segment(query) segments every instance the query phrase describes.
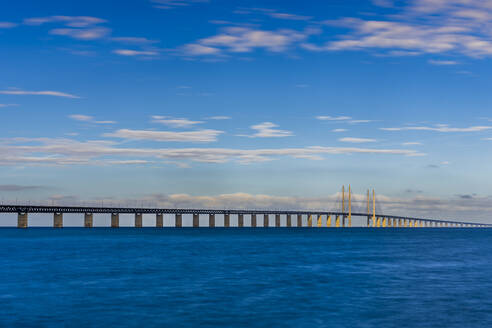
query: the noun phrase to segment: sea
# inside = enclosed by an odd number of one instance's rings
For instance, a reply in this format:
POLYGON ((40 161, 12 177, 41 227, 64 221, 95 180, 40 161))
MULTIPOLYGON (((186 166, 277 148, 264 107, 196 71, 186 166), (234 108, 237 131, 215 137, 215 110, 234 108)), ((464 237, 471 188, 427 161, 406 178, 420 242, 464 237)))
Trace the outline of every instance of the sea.
POLYGON ((117 229, 103 228, 32 228, 26 229, 0 228, 0 327, 320 327, 413 327, 417 328, 440 327, 492 327, 492 229, 423 228, 415 229, 388 229, 354 228, 349 229, 307 228, 121 228, 117 229))

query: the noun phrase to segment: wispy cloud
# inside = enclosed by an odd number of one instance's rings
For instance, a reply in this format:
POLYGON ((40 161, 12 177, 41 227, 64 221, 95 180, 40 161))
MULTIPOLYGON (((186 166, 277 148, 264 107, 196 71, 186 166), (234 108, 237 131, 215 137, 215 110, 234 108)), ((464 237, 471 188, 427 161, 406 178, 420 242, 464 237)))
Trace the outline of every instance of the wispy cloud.
POLYGON ((0 108, 11 107, 20 106, 17 104, 0 104, 0 108))
POLYGON ((371 120, 356 120, 349 116, 317 116, 316 118, 317 120, 328 121, 341 122, 345 122, 350 124, 354 124, 367 123, 374 122, 371 120))
POLYGON ((94 120, 94 117, 86 115, 80 114, 72 114, 74 115, 69 115, 69 119, 70 118, 77 121, 92 123, 97 124, 114 124, 117 122, 113 121, 100 121, 94 120))
POLYGON ((186 128, 199 124, 203 123, 203 121, 193 121, 186 118, 174 118, 166 116, 159 116, 156 115, 152 116, 152 122, 157 123, 163 124, 169 126, 179 128, 186 128))
POLYGON ((290 20, 295 20, 306 21, 312 19, 312 17, 310 16, 305 16, 287 13, 275 12, 270 12, 272 13, 267 13, 267 15, 273 18, 279 19, 290 20))
POLYGON ((229 120, 232 118, 229 116, 211 116, 213 117, 209 117, 206 119, 213 120, 229 120))
POLYGON ((29 25, 40 25, 48 23, 62 23, 67 26, 81 28, 104 23, 108 22, 105 20, 100 18, 88 16, 49 16, 45 17, 28 18, 24 20, 24 24, 29 25))
POLYGON ((0 191, 5 192, 11 192, 28 191, 44 189, 50 189, 50 188, 43 186, 24 185, 10 184, 6 184, 4 185, 0 185, 0 191))
POLYGON ((147 140, 165 142, 196 142, 200 143, 217 141, 217 137, 224 132, 216 130, 208 129, 202 130, 181 132, 165 131, 140 130, 121 129, 113 133, 104 134, 104 136, 135 140, 147 140))
POLYGON ((428 62, 433 65, 442 66, 450 66, 457 65, 460 63, 456 61, 446 60, 429 60, 428 62))
POLYGON ((159 55, 159 52, 155 51, 138 50, 124 49, 116 49, 118 50, 114 50, 113 53, 124 56, 155 56, 159 55))
POLYGON ((337 117, 329 116, 318 116, 315 118, 319 120, 334 121, 342 121, 351 120, 352 118, 353 117, 345 116, 335 116, 337 117))
MULTIPOLYGON (((492 8, 489 1, 473 0, 429 0, 412 0, 407 2, 405 6, 394 6, 398 13, 378 18, 374 16, 367 20, 356 18, 345 18, 333 21, 325 21, 324 25, 348 28, 351 32, 338 36, 340 40, 333 40, 321 45, 313 43, 306 43, 302 46, 309 51, 328 51, 365 50, 372 51, 378 54, 384 53, 398 56, 405 55, 457 53, 472 57, 492 56, 492 43, 489 37, 489 23, 492 19, 492 8)), ((394 5, 391 1, 377 0, 381 4, 387 4, 394 5)))
POLYGON ((9 95, 34 95, 53 96, 58 97, 73 98, 77 99, 81 97, 75 95, 57 91, 29 91, 23 90, 13 89, 11 90, 4 90, 0 91, 0 94, 9 95))
POLYGON ((107 28, 99 25, 106 23, 106 20, 100 18, 88 16, 48 16, 46 17, 42 17, 28 18, 24 20, 24 24, 29 25, 36 26, 53 23, 61 24, 65 27, 52 29, 49 33, 53 35, 58 35, 67 36, 75 39, 84 40, 93 40, 103 38, 110 34, 111 30, 107 28))
MULTIPOLYGON (((414 156, 420 156, 425 155, 415 150, 405 149, 342 147, 328 147, 316 146, 297 148, 256 149, 212 148, 150 148, 146 147, 122 148, 119 143, 105 140, 78 141, 69 139, 37 138, 15 138, 4 140, 0 145, 0 153, 4 154, 0 159, 0 165, 85 165, 106 165, 108 161, 123 160, 155 160, 186 161, 212 163, 224 163, 233 161, 245 164, 250 163, 269 161, 283 157, 319 160, 321 155, 362 154, 414 156)), ((204 142, 215 141, 217 136, 223 131, 204 131, 182 132, 123 130, 119 130, 105 136, 135 140, 171 141, 192 142, 204 142)))
POLYGON ((271 52, 284 52, 296 44, 306 39, 313 31, 308 29, 302 32, 288 29, 272 30, 273 31, 256 29, 245 27, 228 27, 223 29, 221 33, 210 37, 201 39, 195 42, 183 46, 181 49, 182 54, 189 56, 197 56, 242 53, 246 53, 251 52, 257 49, 262 49, 271 52))
POLYGON ((8 29, 13 28, 17 26, 18 26, 18 24, 10 22, 0 22, 0 29, 8 29))
POLYGON ((364 138, 346 137, 344 138, 337 139, 342 142, 355 143, 369 143, 376 142, 376 139, 364 138))
POLYGON ((142 37, 112 37, 111 40, 115 42, 123 43, 127 44, 144 45, 156 43, 157 43, 161 42, 157 40, 152 40, 142 37))
POLYGON ((341 129, 333 129, 332 132, 339 133, 349 131, 346 129, 339 128, 341 129))
POLYGON ((492 129, 492 126, 474 126, 462 128, 458 128, 450 127, 447 125, 441 124, 433 127, 429 126, 418 126, 400 127, 380 128, 380 130, 389 131, 432 131, 445 133, 454 132, 477 132, 484 131, 492 129))
POLYGON ((154 3, 154 7, 160 9, 172 9, 180 7, 184 7, 200 3, 206 3, 210 1, 208 0, 151 0, 152 3, 154 3))
POLYGON ((252 135, 239 135, 254 138, 273 138, 286 137, 293 136, 293 133, 291 131, 276 129, 279 126, 271 122, 264 122, 259 124, 251 126, 251 129, 258 131, 252 135))
POLYGON ((75 29, 69 28, 62 28, 52 29, 49 33, 53 35, 58 35, 67 36, 75 39, 84 40, 92 40, 99 39, 105 37, 110 34, 110 29, 102 27, 98 27, 96 28, 75 29))
POLYGON ((402 143, 403 146, 407 146, 418 145, 422 145, 422 143, 420 142, 406 142, 402 143))

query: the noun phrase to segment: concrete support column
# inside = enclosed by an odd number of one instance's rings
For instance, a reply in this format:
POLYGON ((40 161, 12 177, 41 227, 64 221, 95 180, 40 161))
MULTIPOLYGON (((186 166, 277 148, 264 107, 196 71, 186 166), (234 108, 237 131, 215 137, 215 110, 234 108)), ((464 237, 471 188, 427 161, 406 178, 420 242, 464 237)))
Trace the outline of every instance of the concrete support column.
POLYGON ((275 225, 276 227, 280 227, 281 225, 280 214, 276 214, 275 217, 275 225))
POLYGON ((54 213, 54 222, 53 227, 56 228, 62 228, 63 226, 63 213, 54 213))
POLYGON ((287 214, 286 221, 286 225, 287 227, 291 227, 292 226, 291 215, 292 214, 287 214))
POLYGON ((26 213, 18 213, 17 229, 18 228, 27 228, 28 226, 28 214, 26 213))
POLYGON ((182 214, 175 214, 175 227, 180 228, 182 227, 182 214))
POLYGON ((84 216, 84 227, 87 228, 92 228, 93 226, 93 214, 91 213, 85 213, 84 216))
POLYGON ((257 218, 256 214, 252 214, 251 217, 251 227, 257 227, 257 218))
POLYGON ((215 214, 209 214, 209 227, 213 228, 214 226, 215 228, 215 214))
POLYGON ((161 213, 157 213, 156 216, 156 227, 159 228, 163 228, 164 224, 163 218, 163 214, 161 213))
POLYGON ((244 228, 244 215, 242 214, 238 214, 238 227, 242 228, 243 226, 244 228))
POLYGON ((230 214, 224 214, 224 227, 230 227, 230 214))
POLYGON ((137 228, 141 228, 143 224, 142 214, 140 213, 135 213, 134 227, 137 228))
POLYGON ((117 213, 112 213, 111 216, 111 228, 119 228, 119 214, 117 213))
POLYGON ((297 217, 297 227, 302 227, 302 214, 298 214, 297 217))
POLYGON ((269 227, 269 214, 264 214, 264 227, 269 227))
POLYGON ((199 226, 199 214, 194 213, 193 216, 193 226, 194 228, 198 228, 199 226))

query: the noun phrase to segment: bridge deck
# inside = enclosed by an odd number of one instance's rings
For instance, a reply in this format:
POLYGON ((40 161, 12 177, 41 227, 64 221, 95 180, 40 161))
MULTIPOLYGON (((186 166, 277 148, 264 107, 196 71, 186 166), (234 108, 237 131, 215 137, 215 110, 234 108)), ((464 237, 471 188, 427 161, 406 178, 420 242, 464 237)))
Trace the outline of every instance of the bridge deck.
MULTIPOLYGON (((189 209, 155 208, 140 208, 118 207, 105 207, 61 206, 45 206, 23 205, 0 205, 0 213, 74 213, 109 214, 113 213, 124 214, 220 214, 244 215, 257 214, 269 214, 273 215, 277 214, 284 215, 319 215, 348 216, 349 212, 325 211, 295 210, 270 210, 224 209, 189 209)), ((411 217, 380 214, 376 214, 375 217, 392 219, 413 220, 417 220, 426 222, 441 223, 464 224, 473 224, 485 226, 492 226, 492 224, 488 224, 451 220, 445 220, 425 218, 411 217)), ((351 217, 372 217, 372 214, 362 213, 351 213, 351 217)))

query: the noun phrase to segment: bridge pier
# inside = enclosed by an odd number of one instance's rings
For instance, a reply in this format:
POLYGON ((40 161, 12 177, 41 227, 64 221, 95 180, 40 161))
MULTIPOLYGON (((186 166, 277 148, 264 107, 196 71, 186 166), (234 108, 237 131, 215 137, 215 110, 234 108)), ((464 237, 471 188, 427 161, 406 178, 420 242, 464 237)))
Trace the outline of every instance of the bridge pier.
POLYGON ((226 214, 224 214, 224 227, 228 228, 229 226, 230 228, 230 214, 228 213, 226 214))
POLYGON ((317 223, 317 227, 320 228, 322 227, 322 215, 318 215, 317 223))
POLYGON ((182 227, 182 214, 175 214, 175 227, 180 228, 182 227))
POLYGON ((62 228, 63 226, 63 213, 54 213, 54 220, 53 227, 56 228, 62 228))
POLYGON ((135 213, 134 227, 137 228, 142 228, 143 224, 142 214, 140 213, 135 213))
POLYGON ((312 227, 312 215, 309 215, 307 225, 308 227, 312 227))
POLYGON ((292 214, 287 214, 286 221, 286 225, 287 227, 291 227, 292 226, 291 215, 292 214))
POLYGON ((256 214, 251 214, 251 227, 257 227, 257 218, 256 214))
POLYGON ((209 227, 211 228, 215 227, 215 214, 209 214, 209 227))
POLYGON ((335 227, 338 228, 340 227, 340 217, 338 214, 336 217, 335 223, 335 227))
POLYGON ((332 223, 331 222, 331 215, 328 215, 327 218, 327 227, 331 227, 332 223))
POLYGON ((93 214, 91 213, 85 213, 84 216, 84 227, 87 228, 92 228, 93 226, 93 214))
POLYGON ((198 228, 199 226, 199 214, 195 213, 193 215, 193 228, 198 228))
POLYGON ((243 226, 244 228, 244 215, 242 214, 238 214, 238 227, 242 228, 243 226))
POLYGON ((269 214, 264 214, 264 227, 269 227, 269 214))
POLYGON ((275 217, 275 225, 276 227, 280 227, 281 225, 280 214, 276 214, 275 217))
POLYGON ((119 228, 119 214, 117 213, 112 213, 111 216, 111 228, 119 228))
POLYGON ((303 226, 302 223, 302 214, 297 214, 297 227, 301 227, 303 226))
POLYGON ((163 218, 163 214, 162 213, 158 213, 157 215, 156 213, 156 227, 159 228, 163 228, 164 224, 163 218))
POLYGON ((26 213, 18 213, 17 228, 27 228, 28 226, 28 214, 26 213))

